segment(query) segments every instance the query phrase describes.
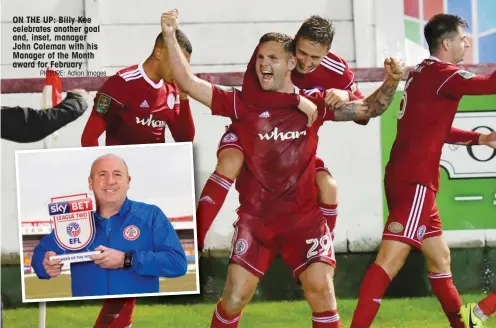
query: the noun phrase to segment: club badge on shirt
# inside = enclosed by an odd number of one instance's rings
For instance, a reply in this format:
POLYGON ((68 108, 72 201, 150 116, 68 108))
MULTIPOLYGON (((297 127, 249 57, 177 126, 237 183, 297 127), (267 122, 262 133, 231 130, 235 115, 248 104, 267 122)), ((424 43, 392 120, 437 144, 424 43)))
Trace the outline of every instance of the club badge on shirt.
POLYGON ((128 226, 124 229, 123 234, 124 238, 131 241, 135 240, 140 236, 140 232, 139 228, 134 225, 129 225, 131 226, 128 226))
POLYGON ((421 241, 424 236, 426 231, 426 227, 427 226, 423 225, 418 229, 417 234, 417 238, 421 241))
POLYGON ((222 141, 225 143, 233 142, 238 140, 237 136, 233 133, 229 133, 227 134, 223 137, 222 141))
POLYGON ((246 240, 244 239, 239 239, 236 243, 234 249, 235 254, 239 256, 244 254, 247 250, 248 248, 248 244, 246 240))
POLYGON ((388 226, 388 230, 393 233, 398 233, 402 232, 404 227, 403 226, 401 223, 397 222, 391 222, 388 226))
POLYGON ((101 94, 98 99, 97 103, 96 110, 98 113, 103 114, 107 113, 109 106, 110 108, 111 99, 109 96, 102 94, 101 94))
POLYGON ((175 98, 174 94, 169 94, 167 98, 167 104, 168 106, 171 110, 174 109, 175 102, 175 98))

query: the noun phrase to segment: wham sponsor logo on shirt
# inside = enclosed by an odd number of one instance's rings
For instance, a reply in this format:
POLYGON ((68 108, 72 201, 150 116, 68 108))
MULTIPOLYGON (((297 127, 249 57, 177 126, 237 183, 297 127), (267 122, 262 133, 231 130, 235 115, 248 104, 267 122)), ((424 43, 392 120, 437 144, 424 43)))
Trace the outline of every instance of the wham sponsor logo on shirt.
POLYGON ((145 126, 150 126, 154 128, 164 127, 166 126, 166 122, 161 120, 154 120, 152 114, 150 114, 148 118, 145 119, 145 118, 136 117, 136 123, 145 126))
POLYGON ((306 136, 306 131, 295 131, 279 132, 278 128, 276 126, 271 132, 263 134, 258 134, 261 140, 272 140, 270 139, 285 141, 283 140, 293 139, 297 139, 301 136, 306 136))

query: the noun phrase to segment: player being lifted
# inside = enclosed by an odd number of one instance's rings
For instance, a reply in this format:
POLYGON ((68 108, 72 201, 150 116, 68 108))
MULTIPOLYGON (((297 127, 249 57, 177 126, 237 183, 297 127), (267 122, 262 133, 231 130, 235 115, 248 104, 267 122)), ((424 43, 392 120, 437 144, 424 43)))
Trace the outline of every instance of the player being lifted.
MULTIPOLYGON (((232 126, 244 149, 245 163, 235 184, 240 196, 239 218, 235 225, 235 231, 226 284, 222 298, 218 303, 212 319, 212 327, 237 327, 243 308, 250 300, 261 277, 279 252, 303 287, 305 296, 312 310, 313 327, 340 327, 332 280, 335 262, 330 231, 318 206, 315 179, 315 155, 318 139, 317 132, 325 120, 341 120, 368 119, 382 114, 391 102, 400 79, 406 69, 395 60, 389 59, 384 63, 388 75, 383 85, 372 95, 366 99, 343 104, 333 112, 325 107, 325 93, 320 92, 310 96, 319 104, 317 121, 308 129, 306 117, 295 108, 267 109, 245 104, 239 91, 215 86, 194 76, 180 50, 174 31, 177 26, 177 10, 162 14, 162 26, 174 78, 189 95, 211 109, 213 114, 229 117, 233 120, 232 126)), ((291 38, 277 33, 268 33, 261 38, 257 55, 256 69, 260 85, 265 90, 274 90, 288 93, 297 91, 291 80, 291 71, 296 65, 291 38)), ((300 102, 306 104, 309 100, 301 97, 300 102)))
MULTIPOLYGON (((294 84, 309 94, 326 90, 326 101, 329 106, 334 107, 349 101, 364 98, 354 82, 354 75, 345 60, 329 51, 334 37, 334 29, 330 21, 322 17, 315 15, 305 20, 295 36, 297 63, 291 77, 294 84)), ((217 152, 218 161, 216 169, 207 181, 202 191, 197 209, 198 231, 198 248, 203 249, 205 236, 224 202, 232 184, 239 174, 244 161, 243 150, 238 138, 231 127, 222 137, 217 152)), ((299 105, 299 95, 264 91, 260 86, 256 77, 255 68, 257 50, 256 48, 246 71, 252 74, 245 74, 243 85, 243 98, 245 102, 266 109, 299 105)), ((321 158, 316 157, 316 165, 319 206, 328 223, 333 234, 337 216, 337 184, 321 158)), ((363 120, 356 123, 366 124, 369 120, 363 120)))
MULTIPOLYGON (((173 80, 167 57, 167 51, 160 33, 154 43, 152 54, 142 63, 121 70, 109 78, 99 90, 95 97, 96 101, 81 138, 82 147, 98 146, 98 137, 106 131, 106 145, 119 145, 161 143, 165 142, 165 130, 168 126, 172 136, 176 142, 182 142, 193 141, 195 130, 187 95, 179 90, 173 80)), ((131 325, 136 298, 118 298, 114 299, 106 299, 94 327, 105 327, 118 328, 127 327, 131 325)), ((189 62, 192 52, 192 46, 186 35, 182 31, 176 30, 176 36, 182 52, 189 62)))
MULTIPOLYGON (((496 93, 496 72, 489 76, 477 76, 461 69, 455 65, 462 61, 469 45, 463 29, 468 25, 459 16, 440 14, 431 18, 424 28, 424 33, 432 56, 415 67, 408 77, 400 106, 396 138, 392 148, 385 175, 385 190, 389 212, 389 216, 383 233, 383 237, 375 263, 371 265, 362 282, 358 304, 355 310, 351 328, 369 328, 375 317, 386 289, 403 265, 412 247, 422 252, 426 258, 430 284, 433 292, 437 297, 452 327, 463 328, 458 312, 462 304, 457 290, 453 283, 450 267, 450 251, 442 235, 442 227, 435 199, 439 188, 441 151, 444 143, 453 139, 451 126, 461 98, 465 95, 480 95, 496 93)), ((496 132, 483 136, 477 133, 468 133, 466 139, 460 144, 471 145, 483 143, 496 148, 496 132)))

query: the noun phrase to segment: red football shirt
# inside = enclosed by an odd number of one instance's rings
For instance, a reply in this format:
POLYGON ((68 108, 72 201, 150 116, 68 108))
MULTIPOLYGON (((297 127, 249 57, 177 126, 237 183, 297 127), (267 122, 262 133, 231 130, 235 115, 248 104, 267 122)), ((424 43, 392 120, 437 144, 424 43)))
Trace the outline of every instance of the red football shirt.
POLYGON ((302 89, 306 90, 306 95, 316 90, 323 91, 333 88, 348 91, 350 95, 350 100, 355 100, 364 98, 357 86, 355 82, 354 74, 349 67, 348 63, 342 58, 330 52, 323 58, 323 59, 320 65, 311 72, 303 74, 295 70, 292 73, 292 80, 295 85, 302 89))
POLYGON ((169 84, 161 80, 157 82, 151 80, 146 74, 141 64, 125 68, 109 78, 99 90, 95 98, 95 102, 89 119, 82 136, 82 146, 97 146, 99 136, 106 130, 106 145, 118 145, 160 143, 165 142, 165 130, 168 125, 175 141, 193 141, 194 127, 190 109, 187 101, 180 102, 179 90, 175 84, 169 84))
MULTIPOLYGON (((334 112, 327 110, 324 105, 323 93, 316 94, 313 100, 319 104, 319 119, 311 128, 307 128, 307 117, 296 108, 264 109, 246 105, 241 98, 241 93, 235 89, 226 90, 213 85, 212 114, 229 117, 233 120, 233 127, 244 150, 245 158, 245 165, 236 181, 236 188, 239 193, 240 206, 239 211, 263 219, 263 227, 275 226, 281 229, 292 228, 300 222, 304 225, 305 220, 313 221, 322 215, 317 203, 317 191, 315 183, 315 166, 314 162, 318 139, 317 131, 323 122, 334 118, 334 112), (291 225, 281 226, 281 221, 291 220, 291 225)), ((257 222, 262 225, 262 220, 257 222)))
POLYGON ((439 190, 439 171, 440 161, 443 144, 452 138, 453 131, 451 127, 460 101, 463 95, 473 95, 492 94, 496 93, 496 72, 490 76, 477 76, 461 69, 455 65, 439 61, 436 57, 430 57, 415 67, 409 75, 406 82, 397 122, 397 133, 386 169, 386 179, 392 181, 421 184, 437 191, 439 190))
MULTIPOLYGON (((350 101, 364 98, 357 86, 356 86, 353 73, 345 60, 329 52, 318 67, 312 72, 305 74, 298 73, 295 69, 292 73, 292 81, 299 89, 305 89, 303 95, 307 95, 333 88, 348 91, 350 97, 350 101)), ((263 90, 260 86, 255 68, 258 49, 258 45, 255 49, 249 62, 244 76, 242 94, 246 102, 258 107, 273 108, 277 108, 297 106, 299 102, 298 95, 276 92, 268 92, 263 90)))
MULTIPOLYGON (((313 71, 306 74, 299 73, 295 70, 292 71, 292 81, 298 88, 303 89, 302 95, 308 97, 315 93, 319 93, 332 88, 348 91, 350 101, 356 100, 364 98, 355 83, 354 74, 350 69, 346 61, 330 52, 324 58, 319 66, 313 71)), ((260 86, 256 72, 256 60, 259 46, 258 45, 255 49, 249 62, 243 80, 243 87, 242 91, 243 97, 246 103, 259 107, 269 108, 281 108, 297 106, 299 102, 299 95, 277 92, 268 92, 263 90, 260 86)), ((354 122, 361 125, 366 125, 369 120, 358 120, 354 122)))

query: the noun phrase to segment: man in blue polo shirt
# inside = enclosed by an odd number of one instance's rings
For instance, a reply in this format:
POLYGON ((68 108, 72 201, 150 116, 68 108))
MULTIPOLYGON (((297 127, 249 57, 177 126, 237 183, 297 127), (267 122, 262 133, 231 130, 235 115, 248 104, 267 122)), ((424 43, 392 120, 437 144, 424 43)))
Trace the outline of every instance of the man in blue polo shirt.
MULTIPOLYGON (((159 292, 159 277, 177 277, 185 275, 187 270, 187 260, 184 250, 174 229, 163 212, 156 206, 130 200, 126 196, 131 181, 126 163, 119 157, 114 155, 105 155, 100 157, 93 163, 88 181, 90 190, 94 192, 96 202, 95 223, 95 239, 89 247, 89 251, 100 250, 100 254, 92 256, 93 261, 75 263, 71 263, 72 296, 88 296, 149 293, 159 292)), ((62 265, 59 260, 50 262, 49 256, 66 253, 57 245, 53 230, 50 235, 45 236, 35 248, 32 260, 32 265, 39 279, 48 279, 60 275, 62 265)))

